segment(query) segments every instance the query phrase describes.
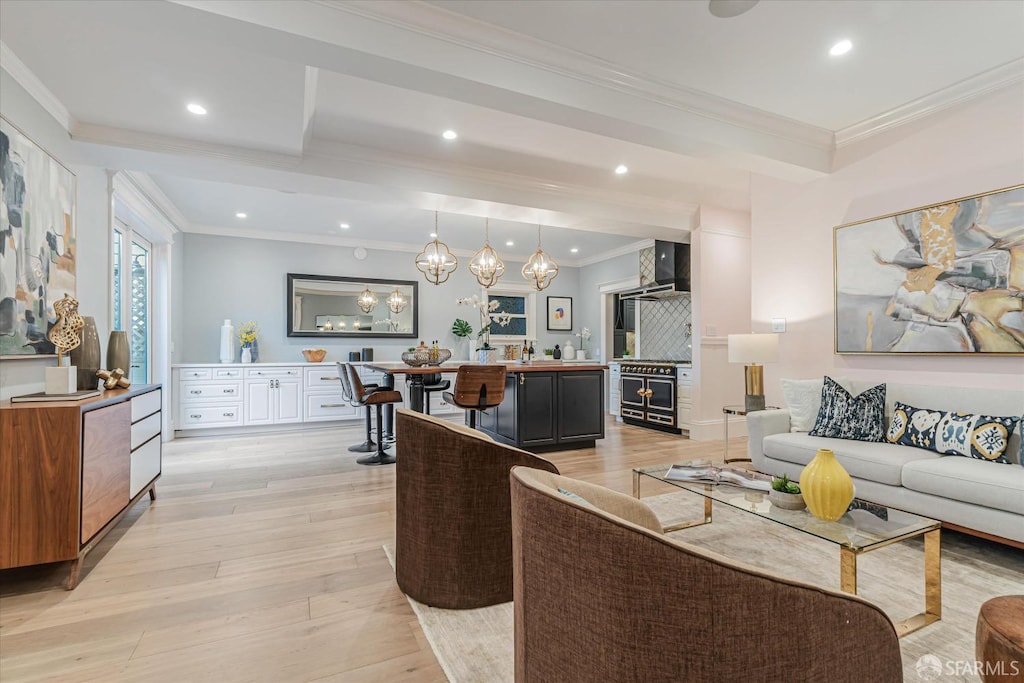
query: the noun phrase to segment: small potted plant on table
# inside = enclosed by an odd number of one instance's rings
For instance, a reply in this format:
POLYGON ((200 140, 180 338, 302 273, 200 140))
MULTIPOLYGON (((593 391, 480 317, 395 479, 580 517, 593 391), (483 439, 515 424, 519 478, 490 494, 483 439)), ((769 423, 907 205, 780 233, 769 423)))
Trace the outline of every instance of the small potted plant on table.
POLYGON ((780 477, 773 477, 769 497, 770 502, 777 507, 788 510, 802 510, 806 506, 802 496, 801 490, 798 484, 789 480, 787 474, 780 477))

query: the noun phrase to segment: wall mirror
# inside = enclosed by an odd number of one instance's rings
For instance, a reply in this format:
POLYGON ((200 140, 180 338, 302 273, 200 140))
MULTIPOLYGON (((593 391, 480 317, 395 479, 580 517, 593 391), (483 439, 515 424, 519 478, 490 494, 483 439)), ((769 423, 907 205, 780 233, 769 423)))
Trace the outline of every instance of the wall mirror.
POLYGON ((288 273, 287 278, 287 337, 375 337, 416 338, 418 334, 418 310, 417 281, 369 279, 288 273))

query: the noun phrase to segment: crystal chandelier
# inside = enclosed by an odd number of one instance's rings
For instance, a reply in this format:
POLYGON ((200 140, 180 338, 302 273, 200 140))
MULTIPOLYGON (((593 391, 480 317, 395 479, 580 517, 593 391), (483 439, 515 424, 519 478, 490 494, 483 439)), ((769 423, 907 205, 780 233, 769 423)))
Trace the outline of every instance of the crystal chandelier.
POLYGON ((408 301, 397 287, 386 299, 385 302, 389 310, 396 314, 400 313, 407 305, 408 301))
POLYGON ((360 309, 365 313, 369 313, 378 305, 378 298, 370 289, 368 285, 359 295, 357 298, 357 303, 360 309))
POLYGON ((494 248, 489 243, 489 219, 485 219, 485 245, 475 253, 470 263, 469 268, 481 286, 487 288, 494 286, 505 270, 504 264, 494 248))
POLYGON ((445 243, 439 242, 437 236, 438 212, 435 211, 435 228, 433 241, 426 244, 424 250, 416 256, 416 267, 423 273, 426 280, 433 284, 438 285, 446 281, 452 272, 457 268, 458 262, 445 243))
POLYGON ((538 224, 538 246, 536 251, 524 265, 521 271, 522 276, 538 291, 545 289, 558 274, 558 264, 541 249, 540 228, 538 224))

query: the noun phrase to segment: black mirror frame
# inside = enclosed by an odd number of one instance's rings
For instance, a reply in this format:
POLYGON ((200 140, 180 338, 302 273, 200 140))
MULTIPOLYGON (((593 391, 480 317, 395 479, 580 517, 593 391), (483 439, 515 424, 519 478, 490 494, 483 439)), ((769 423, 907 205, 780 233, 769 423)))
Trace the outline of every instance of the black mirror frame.
POLYGON ((365 278, 287 273, 286 305, 286 336, 291 337, 342 338, 418 338, 418 281, 412 281, 365 278), (293 318, 294 284, 295 280, 308 280, 327 281, 373 285, 412 286, 413 325, 411 333, 398 333, 390 334, 355 332, 293 331, 293 318))

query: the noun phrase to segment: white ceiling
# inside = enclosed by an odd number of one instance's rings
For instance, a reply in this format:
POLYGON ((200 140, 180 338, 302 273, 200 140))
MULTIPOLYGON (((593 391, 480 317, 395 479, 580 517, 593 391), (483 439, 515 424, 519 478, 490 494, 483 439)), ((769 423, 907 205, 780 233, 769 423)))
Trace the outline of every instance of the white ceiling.
POLYGON ((802 182, 833 171, 837 135, 843 145, 1024 78, 1024 3, 980 0, 801 2, 766 0, 733 20, 711 17, 705 1, 552 0, 539 2, 345 0, 175 1, 65 0, 1 1, 0 12, 1 65, 63 121, 92 164, 151 173, 184 216, 185 230, 301 234, 315 239, 344 218, 383 243, 420 243, 436 208, 447 214, 453 248, 475 249, 482 216, 489 216, 520 245, 540 222, 553 248, 581 247, 580 259, 642 238, 685 239, 703 204, 747 212, 751 172, 802 182), (854 40, 854 51, 839 60, 827 56, 828 47, 841 36, 854 40), (185 112, 188 101, 199 101, 211 112, 201 119, 185 112), (439 138, 447 127, 460 132, 454 143, 439 138), (238 226, 235 210, 249 212, 246 226, 238 226), (626 176, 611 172, 621 162, 631 169, 626 176))

